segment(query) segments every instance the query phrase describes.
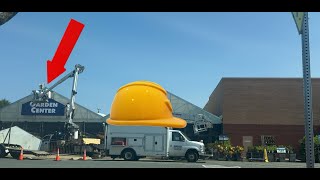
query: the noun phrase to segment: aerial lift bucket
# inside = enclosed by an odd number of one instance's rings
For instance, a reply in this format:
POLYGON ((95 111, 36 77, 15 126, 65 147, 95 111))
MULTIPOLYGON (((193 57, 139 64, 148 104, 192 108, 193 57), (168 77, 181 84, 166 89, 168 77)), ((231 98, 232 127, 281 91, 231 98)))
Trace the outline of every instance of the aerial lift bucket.
POLYGON ((202 132, 207 131, 207 123, 204 121, 196 121, 193 126, 194 132, 196 134, 202 132))

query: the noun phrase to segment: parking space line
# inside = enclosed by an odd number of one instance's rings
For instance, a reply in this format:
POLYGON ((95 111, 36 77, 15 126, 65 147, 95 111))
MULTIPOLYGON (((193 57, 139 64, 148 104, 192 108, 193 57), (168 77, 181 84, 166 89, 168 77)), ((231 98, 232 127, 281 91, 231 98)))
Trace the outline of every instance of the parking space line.
POLYGON ((205 168, 242 168, 239 166, 229 166, 215 165, 201 165, 205 168))

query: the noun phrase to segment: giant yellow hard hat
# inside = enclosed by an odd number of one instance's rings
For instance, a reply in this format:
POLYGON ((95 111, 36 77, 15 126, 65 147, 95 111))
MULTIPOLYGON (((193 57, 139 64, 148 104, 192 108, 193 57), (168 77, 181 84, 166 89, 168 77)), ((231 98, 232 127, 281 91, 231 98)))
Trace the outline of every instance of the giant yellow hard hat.
POLYGON ((166 90, 156 83, 148 81, 136 81, 120 87, 115 96, 111 107, 110 118, 107 119, 107 123, 112 125, 135 126, 157 126, 179 128, 184 128, 187 124, 185 120, 177 118, 172 115, 172 106, 167 96, 166 90))

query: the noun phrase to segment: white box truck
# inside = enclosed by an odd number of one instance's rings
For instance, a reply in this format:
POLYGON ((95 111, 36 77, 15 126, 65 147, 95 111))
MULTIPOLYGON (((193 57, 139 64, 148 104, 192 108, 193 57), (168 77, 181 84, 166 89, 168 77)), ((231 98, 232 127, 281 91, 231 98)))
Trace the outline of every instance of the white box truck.
POLYGON ((110 124, 106 126, 106 142, 105 140, 106 155, 114 159, 118 157, 123 158, 130 161, 137 160, 144 157, 165 157, 169 158, 174 157, 184 157, 190 162, 196 162, 200 158, 205 157, 205 149, 203 142, 190 141, 181 131, 177 130, 172 130, 171 128, 150 126, 115 126, 110 124))

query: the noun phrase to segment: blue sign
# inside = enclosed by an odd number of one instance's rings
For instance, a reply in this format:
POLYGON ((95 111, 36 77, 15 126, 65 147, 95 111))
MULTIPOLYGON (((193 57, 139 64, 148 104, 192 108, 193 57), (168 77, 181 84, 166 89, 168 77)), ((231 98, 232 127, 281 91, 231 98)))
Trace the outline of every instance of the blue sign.
POLYGON ((48 99, 48 102, 36 102, 30 101, 23 104, 22 105, 21 115, 33 115, 52 116, 64 116, 65 110, 65 105, 62 104, 52 99, 48 99))

